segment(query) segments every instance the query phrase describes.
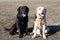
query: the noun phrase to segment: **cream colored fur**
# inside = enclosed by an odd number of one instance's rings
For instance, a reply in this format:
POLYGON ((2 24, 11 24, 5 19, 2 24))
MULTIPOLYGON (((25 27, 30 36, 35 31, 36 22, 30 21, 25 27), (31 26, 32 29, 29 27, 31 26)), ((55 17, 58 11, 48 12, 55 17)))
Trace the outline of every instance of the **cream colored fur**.
POLYGON ((43 39, 46 39, 46 34, 44 34, 48 32, 48 30, 46 28, 46 22, 45 15, 46 13, 44 9, 46 8, 42 7, 37 7, 36 11, 36 15, 37 17, 34 23, 34 28, 32 33, 33 33, 32 39, 33 37, 34 39, 37 35, 38 33, 39 36, 43 36, 43 39), (43 14, 42 15, 42 13, 43 13, 43 14), (42 33, 41 34, 41 32, 42 32, 42 33))

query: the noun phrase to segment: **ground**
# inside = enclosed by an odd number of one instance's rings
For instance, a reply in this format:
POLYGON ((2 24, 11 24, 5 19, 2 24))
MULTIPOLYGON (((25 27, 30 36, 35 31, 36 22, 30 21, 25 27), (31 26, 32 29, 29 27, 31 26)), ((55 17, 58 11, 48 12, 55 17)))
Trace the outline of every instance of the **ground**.
POLYGON ((46 40, 60 40, 60 0, 0 0, 0 40, 43 40, 43 38, 42 37, 38 37, 34 39, 31 38, 32 35, 27 35, 22 38, 20 38, 16 35, 11 36, 11 35, 8 34, 10 33, 4 30, 5 27, 10 28, 11 28, 11 26, 15 23, 17 11, 17 8, 22 5, 27 5, 29 8, 29 15, 28 13, 29 17, 28 27, 30 30, 33 26, 34 18, 34 16, 36 12, 36 7, 40 6, 44 6, 47 10, 46 16, 47 26, 48 27, 50 28, 50 32, 48 33, 47 38, 46 40))

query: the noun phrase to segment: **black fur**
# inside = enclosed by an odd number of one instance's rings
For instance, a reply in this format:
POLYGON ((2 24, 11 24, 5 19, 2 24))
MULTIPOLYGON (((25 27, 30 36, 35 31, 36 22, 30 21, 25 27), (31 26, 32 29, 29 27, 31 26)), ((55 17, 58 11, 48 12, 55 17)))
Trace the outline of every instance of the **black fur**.
POLYGON ((19 32, 19 37, 23 37, 23 33, 26 33, 27 35, 27 28, 28 20, 28 16, 29 8, 26 6, 20 6, 17 10, 18 12, 16 18, 16 22, 9 30, 10 34, 13 35, 17 30, 18 28, 19 32), (22 14, 26 14, 25 18, 24 16, 23 18, 22 14))

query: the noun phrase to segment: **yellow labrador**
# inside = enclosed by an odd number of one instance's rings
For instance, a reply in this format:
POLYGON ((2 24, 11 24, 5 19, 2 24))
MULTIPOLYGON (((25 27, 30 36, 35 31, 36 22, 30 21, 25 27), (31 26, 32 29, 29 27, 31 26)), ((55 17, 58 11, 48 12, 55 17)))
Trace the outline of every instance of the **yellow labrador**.
POLYGON ((46 34, 44 33, 47 33, 49 29, 47 28, 46 30, 46 19, 45 15, 46 13, 46 9, 43 7, 37 7, 36 10, 36 15, 35 13, 36 17, 35 15, 36 18, 34 24, 34 28, 32 33, 33 33, 32 39, 33 37, 34 39, 37 35, 38 34, 41 36, 43 36, 43 39, 46 39, 46 34))

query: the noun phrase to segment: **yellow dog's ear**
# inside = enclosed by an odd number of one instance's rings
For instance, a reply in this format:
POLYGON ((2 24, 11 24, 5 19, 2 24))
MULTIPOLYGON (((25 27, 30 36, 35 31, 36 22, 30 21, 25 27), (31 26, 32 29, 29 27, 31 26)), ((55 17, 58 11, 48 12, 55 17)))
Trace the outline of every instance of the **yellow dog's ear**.
POLYGON ((35 16, 35 20, 37 18, 36 14, 35 16))
POLYGON ((35 21, 37 17, 35 14, 34 21, 35 21))
POLYGON ((46 9, 44 9, 44 10, 46 14, 46 9))

